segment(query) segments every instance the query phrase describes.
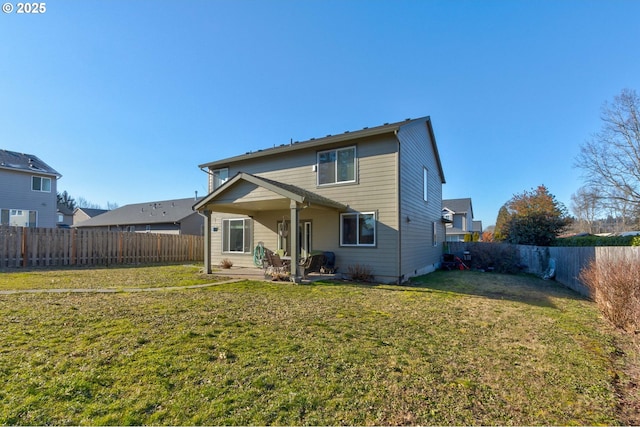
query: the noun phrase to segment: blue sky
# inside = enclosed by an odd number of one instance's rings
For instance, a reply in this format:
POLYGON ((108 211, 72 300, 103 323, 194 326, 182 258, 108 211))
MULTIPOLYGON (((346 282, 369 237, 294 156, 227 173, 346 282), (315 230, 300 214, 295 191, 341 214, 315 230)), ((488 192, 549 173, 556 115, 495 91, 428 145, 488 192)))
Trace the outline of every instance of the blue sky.
POLYGON ((582 184, 579 170, 572 167, 581 144, 599 130, 601 106, 625 88, 640 90, 639 0, 408 1, 308 0, 272 1, 61 0, 46 2, 46 13, 36 15, 0 13, 0 148, 37 155, 63 175, 57 189, 99 204, 124 204, 205 195, 207 179, 196 165, 262 148, 427 115, 431 116, 445 173, 444 198, 472 197, 475 216, 487 226, 495 223, 499 207, 515 194, 543 184, 569 208, 570 197, 582 184))

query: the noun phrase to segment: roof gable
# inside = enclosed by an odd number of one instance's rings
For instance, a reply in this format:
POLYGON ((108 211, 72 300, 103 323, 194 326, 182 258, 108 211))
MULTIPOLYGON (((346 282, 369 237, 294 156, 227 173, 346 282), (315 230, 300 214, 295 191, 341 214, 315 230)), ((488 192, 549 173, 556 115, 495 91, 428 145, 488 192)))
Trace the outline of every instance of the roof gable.
MULTIPOLYGON (((260 188, 267 190, 279 198, 290 200, 307 206, 311 206, 341 210, 346 210, 347 206, 317 194, 296 186, 257 176, 243 172, 239 172, 217 189, 201 200, 193 206, 194 210, 201 211, 206 209, 208 205, 213 204, 226 193, 242 186, 247 183, 260 188)), ((231 208, 239 213, 243 210, 238 203, 232 202, 225 202, 238 208, 231 208)), ((288 202, 282 207, 289 207, 288 202)))
POLYGON ((459 214, 466 213, 470 213, 473 218, 473 214, 471 198, 461 198, 459 199, 448 199, 442 200, 442 210, 447 209, 452 212, 459 214))
POLYGON ((110 210, 92 208, 88 208, 80 207, 81 208, 77 208, 74 210, 74 214, 78 211, 83 212, 83 213, 91 218, 109 211, 110 210))

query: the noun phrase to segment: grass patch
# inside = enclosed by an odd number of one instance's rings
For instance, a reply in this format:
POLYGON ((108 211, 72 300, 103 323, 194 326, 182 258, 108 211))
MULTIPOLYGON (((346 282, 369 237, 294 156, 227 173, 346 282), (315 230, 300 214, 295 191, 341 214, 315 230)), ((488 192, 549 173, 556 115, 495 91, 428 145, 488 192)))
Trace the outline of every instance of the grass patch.
POLYGON ((126 266, 104 267, 63 267, 47 269, 5 270, 0 272, 0 290, 53 289, 96 289, 100 288, 111 289, 142 288, 182 286, 210 283, 216 280, 199 274, 201 266, 191 265, 163 265, 161 266, 126 266))
POLYGON ((619 342, 621 338, 599 318, 595 305, 554 284, 530 277, 461 272, 436 272, 404 286, 321 283, 310 285, 258 282, 240 282, 181 292, 94 294, 13 294, 0 298, 0 424, 48 424, 265 425, 466 424, 517 425, 622 424, 615 384, 621 381, 619 342))

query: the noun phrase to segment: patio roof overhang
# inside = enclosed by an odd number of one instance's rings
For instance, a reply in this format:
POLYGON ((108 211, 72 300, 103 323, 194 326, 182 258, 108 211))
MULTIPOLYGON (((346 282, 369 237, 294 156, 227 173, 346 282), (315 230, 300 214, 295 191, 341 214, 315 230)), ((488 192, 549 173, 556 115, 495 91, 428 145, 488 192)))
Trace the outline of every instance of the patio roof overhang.
MULTIPOLYGON (((207 273, 211 273, 212 269, 211 260, 211 216, 213 212, 242 214, 252 216, 261 211, 289 210, 289 217, 292 225, 289 236, 291 247, 296 248, 298 239, 299 210, 304 209, 327 209, 342 213, 347 210, 348 206, 306 190, 299 187, 246 173, 240 172, 217 189, 198 202, 193 206, 194 210, 205 216, 205 268, 207 273)), ((291 255, 291 277, 293 281, 299 282, 301 277, 301 270, 298 251, 294 251, 291 255)))
POLYGON ((243 172, 239 172, 220 187, 205 197, 193 206, 193 209, 199 212, 210 211, 251 215, 260 211, 289 210, 292 202, 304 208, 327 209, 342 212, 347 210, 348 206, 293 185, 283 183, 243 172), (234 195, 234 190, 241 190, 241 186, 247 184, 253 184, 252 189, 259 188, 266 190, 260 197, 249 197, 241 191, 236 191, 234 195))

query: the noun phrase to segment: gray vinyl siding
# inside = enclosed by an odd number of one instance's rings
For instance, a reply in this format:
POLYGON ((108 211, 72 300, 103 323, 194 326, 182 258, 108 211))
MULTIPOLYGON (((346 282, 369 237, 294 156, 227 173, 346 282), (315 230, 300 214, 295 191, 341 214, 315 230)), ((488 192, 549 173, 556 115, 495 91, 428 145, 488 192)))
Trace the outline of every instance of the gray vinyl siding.
POLYGON ((33 211, 37 211, 37 227, 52 228, 56 226, 57 220, 57 181, 55 176, 41 174, 0 169, 0 209, 17 209, 33 211), (32 191, 32 176, 38 176, 51 179, 51 192, 32 191))
POLYGON ((410 125, 402 127, 398 133, 400 144, 400 190, 401 196, 400 221, 402 221, 401 240, 401 268, 405 278, 433 271, 440 261, 444 236, 444 227, 441 222, 442 182, 434 151, 432 142, 425 123, 415 122, 410 125), (424 201, 423 170, 426 166, 428 174, 428 200, 424 201), (437 246, 433 247, 433 224, 435 220, 437 229, 437 246))

